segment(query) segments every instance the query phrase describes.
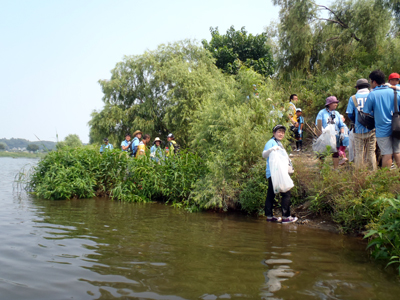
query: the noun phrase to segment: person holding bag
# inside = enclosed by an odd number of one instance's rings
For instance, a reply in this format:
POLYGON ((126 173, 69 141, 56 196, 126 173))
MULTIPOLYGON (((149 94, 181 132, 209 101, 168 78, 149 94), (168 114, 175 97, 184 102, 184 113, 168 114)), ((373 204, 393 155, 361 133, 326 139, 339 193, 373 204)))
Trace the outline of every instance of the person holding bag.
POLYGON ((340 142, 344 140, 345 136, 344 131, 344 124, 340 116, 339 112, 336 111, 339 101, 335 96, 330 96, 326 98, 325 108, 320 111, 317 116, 315 124, 318 125, 318 120, 322 120, 322 128, 326 128, 331 124, 335 126, 336 140, 336 147, 331 151, 336 151, 332 155, 333 164, 335 169, 337 169, 339 165, 339 154, 337 150, 340 146, 340 142))
POLYGON ((268 189, 267 196, 265 204, 265 216, 267 217, 267 221, 272 222, 292 223, 297 221, 297 217, 292 217, 290 214, 290 195, 291 197, 290 190, 281 191, 277 188, 275 189, 273 185, 273 181, 270 175, 274 176, 276 174, 270 174, 275 172, 275 170, 270 168, 270 159, 271 154, 275 151, 283 151, 286 155, 287 161, 283 162, 283 164, 281 160, 283 170, 279 170, 288 173, 293 173, 293 168, 290 160, 281 142, 285 135, 286 131, 286 127, 282 125, 276 125, 273 129, 273 136, 266 144, 262 153, 262 157, 267 159, 266 170, 266 177, 268 181, 268 189), (273 203, 275 199, 275 190, 281 194, 282 218, 278 218, 273 215, 273 203))

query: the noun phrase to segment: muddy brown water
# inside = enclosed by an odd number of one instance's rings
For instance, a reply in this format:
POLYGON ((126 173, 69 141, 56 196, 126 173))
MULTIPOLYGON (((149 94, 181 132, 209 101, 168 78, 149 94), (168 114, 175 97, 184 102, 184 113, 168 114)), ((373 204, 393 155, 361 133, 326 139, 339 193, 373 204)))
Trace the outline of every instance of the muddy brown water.
POLYGON ((144 204, 119 203, 104 199, 93 199, 62 201, 51 201, 36 199, 13 191, 13 176, 26 164, 35 164, 38 160, 24 159, 0 158, 0 299, 205 299, 400 299, 400 283, 393 270, 386 268, 370 259, 365 250, 365 243, 359 239, 293 224, 270 224, 261 219, 234 214, 190 213, 160 203, 144 204))

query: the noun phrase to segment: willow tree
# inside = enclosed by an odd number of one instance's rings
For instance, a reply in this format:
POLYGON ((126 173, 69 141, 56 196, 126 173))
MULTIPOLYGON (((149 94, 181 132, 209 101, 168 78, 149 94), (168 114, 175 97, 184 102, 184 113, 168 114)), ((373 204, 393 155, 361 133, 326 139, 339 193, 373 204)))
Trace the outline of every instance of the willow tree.
POLYGON ((105 105, 101 111, 94 111, 90 122, 91 132, 91 142, 100 142, 102 137, 108 136, 112 141, 117 142, 122 140, 125 133, 139 129, 154 136, 165 137, 169 132, 173 132, 180 143, 185 144, 189 141, 189 132, 194 112, 200 103, 210 95, 220 84, 224 84, 225 80, 224 76, 215 65, 214 60, 208 51, 189 40, 187 40, 165 45, 160 45, 155 51, 147 51, 143 55, 125 56, 122 62, 117 63, 116 67, 111 72, 111 79, 99 81, 104 94, 103 100, 105 105))

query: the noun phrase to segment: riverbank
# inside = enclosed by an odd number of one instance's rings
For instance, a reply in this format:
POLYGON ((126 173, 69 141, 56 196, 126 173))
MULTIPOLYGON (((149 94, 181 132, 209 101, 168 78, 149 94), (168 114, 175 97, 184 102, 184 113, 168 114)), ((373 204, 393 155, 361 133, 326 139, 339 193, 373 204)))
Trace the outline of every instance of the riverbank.
POLYGON ((4 157, 21 158, 41 158, 45 157, 46 153, 39 153, 21 152, 10 152, 0 151, 0 157, 4 157))

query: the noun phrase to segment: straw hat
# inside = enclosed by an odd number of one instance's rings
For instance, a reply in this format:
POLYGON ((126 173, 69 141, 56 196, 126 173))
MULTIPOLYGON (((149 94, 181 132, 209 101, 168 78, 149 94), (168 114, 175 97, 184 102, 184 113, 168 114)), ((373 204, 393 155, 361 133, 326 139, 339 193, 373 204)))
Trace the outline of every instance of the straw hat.
POLYGON ((138 133, 143 134, 140 130, 136 130, 133 134, 133 135, 135 138, 138 133))
POLYGON ((162 143, 161 139, 158 137, 156 137, 153 143, 154 145, 158 140, 161 144, 162 143))

